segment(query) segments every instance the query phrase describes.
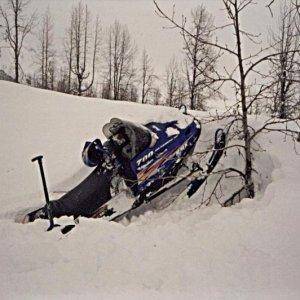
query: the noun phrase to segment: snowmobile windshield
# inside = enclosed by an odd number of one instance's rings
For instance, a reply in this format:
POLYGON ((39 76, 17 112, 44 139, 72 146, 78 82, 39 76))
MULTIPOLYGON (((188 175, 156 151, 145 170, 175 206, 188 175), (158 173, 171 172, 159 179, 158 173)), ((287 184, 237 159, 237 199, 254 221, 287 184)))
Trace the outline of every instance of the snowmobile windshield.
POLYGON ((129 159, 131 159, 140 153, 145 149, 150 146, 152 137, 150 131, 144 126, 127 121, 116 118, 112 118, 110 122, 104 125, 103 130, 104 135, 109 139, 116 140, 120 140, 120 135, 125 135, 123 138, 129 142, 127 144, 123 143, 122 146, 122 155, 129 159))

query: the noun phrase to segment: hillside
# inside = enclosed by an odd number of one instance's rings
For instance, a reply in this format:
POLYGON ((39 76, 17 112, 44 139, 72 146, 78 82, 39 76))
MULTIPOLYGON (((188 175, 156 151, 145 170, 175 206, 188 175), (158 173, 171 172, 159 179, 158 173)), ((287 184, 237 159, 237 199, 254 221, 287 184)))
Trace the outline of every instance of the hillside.
MULTIPOLYGON (((255 199, 245 199, 239 204, 229 208, 223 208, 217 204, 193 210, 199 202, 198 196, 193 197, 189 203, 157 213, 149 213, 134 220, 127 226, 100 220, 81 219, 79 225, 68 235, 62 236, 58 229, 46 233, 47 223, 41 220, 28 225, 14 223, 14 216, 20 209, 42 205, 43 196, 37 167, 29 161, 34 155, 43 154, 50 192, 67 190, 88 174, 90 169, 82 165, 81 150, 85 141, 97 137, 103 138, 101 128, 112 116, 143 123, 152 120, 168 120, 182 117, 179 111, 171 108, 96 99, 82 98, 0 81, 1 152, 0 157, 1 170, 0 183, 0 235, 2 243, 0 249, 0 299, 48 298, 137 299, 148 299, 218 298, 225 299, 298 299, 300 294, 300 237, 299 233, 300 219, 299 185, 300 169, 300 158, 296 154, 292 143, 276 133, 270 134, 261 141, 266 152, 258 155, 256 159, 258 174, 259 191, 255 199)), ((200 150, 219 124, 204 127, 198 146, 200 150)), ((224 164, 239 163, 239 159, 230 154, 220 162, 224 164)), ((262 120, 258 118, 251 121, 258 125, 262 120)), ((205 114, 193 112, 200 118, 205 114)))

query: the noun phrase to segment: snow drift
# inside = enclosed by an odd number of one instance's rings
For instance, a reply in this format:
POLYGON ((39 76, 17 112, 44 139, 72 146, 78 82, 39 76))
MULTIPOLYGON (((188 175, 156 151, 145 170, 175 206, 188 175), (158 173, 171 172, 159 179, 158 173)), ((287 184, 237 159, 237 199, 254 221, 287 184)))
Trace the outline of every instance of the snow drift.
MULTIPOLYGON (((84 141, 98 137, 103 138, 100 128, 113 116, 141 123, 151 120, 170 120, 182 116, 176 109, 97 99, 89 99, 51 92, 0 81, 1 152, 0 203, 0 233, 2 242, 0 249, 0 297, 4 299, 37 297, 114 298, 199 298, 281 298, 298 299, 300 294, 299 284, 300 274, 299 201, 300 187, 299 183, 300 165, 292 143, 284 141, 280 135, 272 133, 261 141, 267 152, 257 156, 255 162, 258 169, 257 181, 260 191, 255 199, 245 199, 238 205, 228 208, 223 208, 216 204, 196 210, 200 197, 196 195, 187 203, 179 203, 163 212, 149 213, 134 220, 127 226, 100 220, 81 219, 79 225, 68 236, 62 236, 59 230, 46 233, 47 223, 41 220, 29 225, 16 224, 13 218, 19 209, 43 205, 43 196, 36 166, 29 160, 37 154, 44 154, 46 175, 52 196, 72 187, 89 173, 90 169, 83 167, 80 154, 84 141)), ((198 146, 200 150, 219 124, 204 127, 198 146)), ((239 157, 230 154, 220 162, 224 164, 239 164, 239 157)), ((68 222, 68 218, 61 218, 60 223, 68 222)), ((254 124, 261 122, 260 118, 253 120, 254 124)))

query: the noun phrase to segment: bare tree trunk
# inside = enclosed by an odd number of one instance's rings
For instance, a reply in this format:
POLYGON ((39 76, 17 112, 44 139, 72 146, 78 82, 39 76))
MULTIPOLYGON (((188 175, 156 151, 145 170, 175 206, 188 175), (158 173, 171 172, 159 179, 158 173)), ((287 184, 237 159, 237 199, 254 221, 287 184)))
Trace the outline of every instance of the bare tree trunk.
POLYGON ((243 58, 241 46, 241 40, 240 33, 241 35, 239 20, 239 13, 238 4, 236 0, 234 4, 235 15, 234 13, 235 19, 234 17, 235 25, 234 23, 237 46, 238 62, 240 77, 240 89, 242 109, 242 120, 244 137, 245 147, 245 187, 248 193, 249 197, 254 197, 255 191, 254 193, 254 188, 252 176, 252 163, 251 146, 251 142, 248 124, 248 118, 247 99, 246 94, 245 75, 243 63, 243 58))
POLYGON ((19 45, 19 33, 18 29, 19 25, 18 22, 19 4, 19 0, 16 0, 15 6, 16 5, 14 12, 14 18, 15 36, 15 44, 16 46, 14 50, 15 64, 15 82, 18 83, 19 83, 19 45))
POLYGON ((176 97, 178 78, 178 73, 179 73, 178 69, 178 65, 174 58, 172 58, 167 67, 166 72, 166 79, 167 97, 166 99, 167 105, 171 107, 176 106, 176 97))
POLYGON ((47 90, 48 86, 48 80, 49 62, 48 63, 49 55, 49 19, 48 17, 50 16, 46 16, 45 33, 45 65, 46 67, 45 78, 44 86, 47 90))
POLYGON ((108 80, 108 94, 109 92, 108 96, 110 100, 111 99, 112 83, 112 33, 110 30, 109 35, 109 63, 108 80))
POLYGON ((71 16, 70 25, 66 32, 65 45, 64 44, 66 56, 68 69, 67 82, 67 93, 71 93, 72 73, 73 60, 74 44, 74 18, 75 18, 74 14, 74 10, 73 9, 71 16))
MULTIPOLYGON (((196 65, 196 51, 194 51, 193 60, 193 62, 192 73, 193 71, 192 80, 190 92, 190 107, 193 111, 195 108, 195 100, 196 82, 196 73, 197 69, 195 63, 196 65)), ((195 46, 196 48, 197 43, 197 41, 195 46)))
POLYGON ((283 71, 282 78, 280 82, 280 86, 281 86, 280 90, 280 94, 279 111, 279 118, 284 119, 287 117, 286 108, 286 73, 287 72, 283 71))
POLYGON ((141 95, 141 103, 145 103, 147 102, 147 98, 153 86, 154 82, 154 80, 156 77, 153 73, 153 67, 151 66, 151 62, 146 50, 144 50, 142 56, 141 78, 141 84, 142 88, 141 95))

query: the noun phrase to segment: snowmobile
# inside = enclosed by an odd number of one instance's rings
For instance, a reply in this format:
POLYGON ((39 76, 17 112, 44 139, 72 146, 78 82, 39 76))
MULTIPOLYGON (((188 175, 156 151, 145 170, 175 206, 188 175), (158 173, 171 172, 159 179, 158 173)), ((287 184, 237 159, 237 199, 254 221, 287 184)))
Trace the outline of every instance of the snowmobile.
POLYGON ((183 125, 177 121, 163 122, 152 122, 142 125, 113 117, 103 128, 103 133, 107 139, 104 143, 97 139, 85 143, 82 153, 83 162, 88 166, 95 168, 91 174, 77 186, 59 199, 52 201, 47 205, 26 215, 24 223, 33 221, 37 218, 49 218, 51 212, 51 217, 71 216, 75 218, 79 216, 90 217, 101 216, 104 211, 106 215, 114 211, 108 211, 105 204, 112 199, 112 194, 118 194, 117 187, 112 185, 116 178, 122 178, 133 197, 134 201, 130 209, 135 209, 153 199, 155 195, 170 183, 175 180, 177 175, 183 167, 187 159, 193 152, 197 141, 201 133, 201 123, 195 119, 190 120, 187 124, 183 125))

